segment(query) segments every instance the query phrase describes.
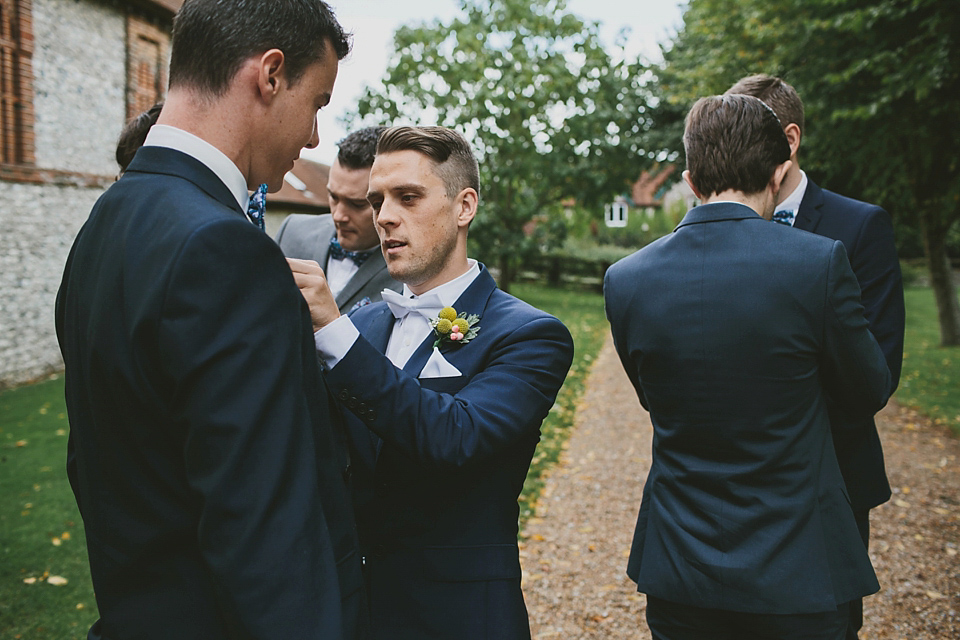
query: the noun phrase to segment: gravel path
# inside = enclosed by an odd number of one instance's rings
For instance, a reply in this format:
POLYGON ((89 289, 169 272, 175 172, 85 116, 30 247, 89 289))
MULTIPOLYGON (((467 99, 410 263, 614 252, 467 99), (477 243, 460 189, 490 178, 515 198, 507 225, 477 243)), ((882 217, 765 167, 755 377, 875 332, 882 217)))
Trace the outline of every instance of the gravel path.
MULTIPOLYGON (((644 616, 645 598, 624 573, 645 477, 649 469, 652 429, 647 412, 642 409, 608 339, 591 372, 568 446, 560 464, 552 471, 538 505, 537 517, 529 519, 521 548, 525 593, 534 639, 650 639, 644 616)), ((916 413, 891 403, 878 417, 894 499, 872 512, 871 556, 882 586, 880 593, 865 600, 865 624, 860 640, 960 640, 960 445, 960 441, 916 413)))

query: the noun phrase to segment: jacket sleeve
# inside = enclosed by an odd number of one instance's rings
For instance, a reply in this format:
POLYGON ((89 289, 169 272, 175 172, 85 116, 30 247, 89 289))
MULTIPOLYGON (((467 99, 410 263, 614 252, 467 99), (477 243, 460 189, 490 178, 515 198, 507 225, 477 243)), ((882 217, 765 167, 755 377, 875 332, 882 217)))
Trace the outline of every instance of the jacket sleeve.
POLYGON ((196 231, 179 252, 165 296, 159 334, 164 372, 173 386, 175 423, 187 435, 183 453, 188 482, 195 494, 199 520, 197 535, 200 552, 215 582, 224 620, 238 638, 340 638, 340 598, 333 549, 322 506, 317 458, 318 437, 304 391, 304 367, 317 364, 303 362, 303 340, 309 324, 302 299, 278 248, 253 226, 230 221, 211 224, 196 231))
POLYGON ((890 372, 876 338, 871 334, 860 300, 859 286, 847 259, 843 243, 834 241, 826 281, 826 303, 824 307, 824 343, 820 362, 825 388, 831 389, 831 396, 838 409, 854 418, 872 415, 883 407, 890 395, 890 372))
POLYGON ((855 246, 850 253, 850 262, 861 289, 861 297, 866 319, 883 352, 891 374, 890 395, 895 391, 899 383, 902 364, 905 316, 902 277, 894 237, 894 230, 888 213, 879 207, 873 207, 859 231, 855 246))
MULTIPOLYGON (((329 387, 372 431, 413 459, 440 467, 461 467, 490 456, 535 433, 552 406, 572 362, 573 346, 570 334, 560 321, 550 316, 540 316, 497 338, 477 372, 461 389, 444 392, 423 388, 416 378, 396 367, 363 337, 358 338, 346 355, 326 376, 329 387)), ((459 349, 482 348, 472 341, 459 349)))

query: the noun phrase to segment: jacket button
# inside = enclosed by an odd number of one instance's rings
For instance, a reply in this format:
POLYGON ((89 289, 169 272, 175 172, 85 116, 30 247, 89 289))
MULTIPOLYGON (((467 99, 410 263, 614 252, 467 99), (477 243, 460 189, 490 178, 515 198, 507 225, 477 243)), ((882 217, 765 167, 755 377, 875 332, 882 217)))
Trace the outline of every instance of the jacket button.
POLYGON ((347 400, 349 396, 348 391, 344 388, 340 390, 338 394, 338 398, 342 401, 346 401, 347 400))
POLYGON ((375 409, 371 408, 367 410, 366 416, 369 422, 375 421, 377 417, 377 413, 375 409))

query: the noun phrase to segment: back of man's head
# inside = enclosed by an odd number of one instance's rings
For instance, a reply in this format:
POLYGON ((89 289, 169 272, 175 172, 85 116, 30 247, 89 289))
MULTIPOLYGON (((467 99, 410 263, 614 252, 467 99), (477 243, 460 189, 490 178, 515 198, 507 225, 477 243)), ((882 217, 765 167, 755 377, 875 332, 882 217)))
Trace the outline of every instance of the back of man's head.
POLYGON ((478 163, 467 140, 458 132, 444 127, 434 126, 413 127, 409 126, 400 126, 387 129, 380 136, 376 153, 380 154, 410 150, 419 152, 432 160, 436 173, 443 181, 447 196, 453 198, 465 188, 472 188, 479 193, 479 174, 478 163))
POLYGON ((310 65, 321 60, 325 52, 324 41, 329 42, 338 59, 343 59, 350 51, 350 42, 329 6, 321 0, 186 0, 174 19, 173 25, 169 79, 170 87, 186 87, 212 97, 223 96, 242 63, 251 57, 275 48, 283 51, 286 80, 295 85, 310 65))
POLYGON ((384 126, 376 126, 357 130, 349 134, 338 143, 338 152, 337 159, 340 165, 345 168, 354 170, 370 168, 373 163, 380 135, 388 128, 384 126))
POLYGON ((792 124, 796 124, 800 130, 801 137, 804 131, 804 106, 799 96, 793 87, 778 77, 762 74, 744 77, 725 92, 725 95, 736 94, 743 94, 758 98, 770 107, 778 117, 783 127, 792 124))
POLYGON ((777 167, 790 159, 790 148, 780 122, 772 110, 759 99, 741 93, 702 98, 696 102, 686 117, 683 140, 690 180, 697 191, 705 197, 731 190, 750 195, 763 191, 769 183, 777 167))

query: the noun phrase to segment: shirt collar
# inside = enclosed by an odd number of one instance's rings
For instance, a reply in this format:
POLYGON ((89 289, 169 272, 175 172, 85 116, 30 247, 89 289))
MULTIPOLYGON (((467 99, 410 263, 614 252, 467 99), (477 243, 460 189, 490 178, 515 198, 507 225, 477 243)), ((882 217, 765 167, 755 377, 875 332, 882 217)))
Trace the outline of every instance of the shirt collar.
POLYGON ((413 297, 420 297, 431 294, 436 294, 439 298, 442 304, 446 306, 453 306, 463 293, 472 283, 480 273, 480 269, 477 261, 473 259, 468 259, 469 268, 465 273, 455 279, 436 287, 417 296, 415 296, 405 283, 403 287, 403 296, 408 298, 413 297))
POLYGON ((151 127, 143 146, 159 146, 180 151, 194 158, 209 168, 219 178, 235 197, 242 211, 246 212, 249 199, 249 194, 245 178, 237 166, 221 151, 203 139, 184 130, 167 125, 156 124, 151 127))

